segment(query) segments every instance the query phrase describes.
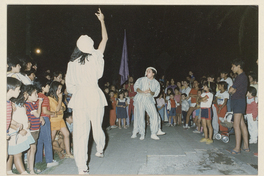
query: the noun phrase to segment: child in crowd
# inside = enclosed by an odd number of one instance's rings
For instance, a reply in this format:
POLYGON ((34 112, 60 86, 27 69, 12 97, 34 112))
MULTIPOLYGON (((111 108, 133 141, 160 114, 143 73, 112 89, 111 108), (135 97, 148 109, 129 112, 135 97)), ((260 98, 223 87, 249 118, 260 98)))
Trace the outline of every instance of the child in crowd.
POLYGON ((116 98, 118 98, 118 94, 115 86, 113 85, 111 85, 110 88, 111 91, 113 91, 115 99, 116 98))
POLYGON ((71 152, 72 154, 73 140, 73 120, 72 113, 66 112, 64 114, 64 118, 66 122, 67 127, 70 133, 70 142, 71 152))
POLYGON ((51 85, 50 84, 50 89, 48 95, 50 106, 50 110, 54 112, 56 112, 55 116, 50 119, 51 124, 52 136, 52 141, 54 141, 56 133, 59 129, 61 131, 64 137, 64 140, 66 152, 65 158, 74 158, 70 151, 70 147, 69 132, 64 121, 63 117, 63 113, 66 109, 65 105, 62 102, 62 91, 61 93, 62 85, 57 81, 53 81, 51 85), (60 114, 60 115, 56 113, 59 112, 60 114))
MULTIPOLYGON (((171 88, 169 88, 168 87, 167 92, 165 95, 165 109, 167 110, 168 102, 170 98, 170 94, 173 92, 171 88)), ((165 113, 164 121, 168 121, 169 122, 167 123, 172 123, 170 122, 168 120, 169 115, 167 111, 166 110, 165 113)))
MULTIPOLYGON (((229 89, 233 84, 233 82, 231 78, 229 77, 228 76, 228 72, 226 70, 222 70, 220 74, 221 80, 219 81, 224 81, 226 82, 228 86, 227 89, 227 93, 229 89)), ((227 112, 231 112, 231 97, 229 94, 229 98, 227 102, 227 112)))
POLYGON ((179 124, 177 125, 181 125, 181 119, 182 121, 181 116, 182 113, 181 108, 181 94, 179 90, 179 87, 176 87, 174 90, 175 94, 174 98, 176 101, 178 105, 176 108, 176 125, 179 124))
POLYGON ((40 125, 44 125, 45 123, 44 119, 40 116, 41 114, 41 106, 43 102, 43 100, 44 99, 40 98, 38 104, 36 103, 38 99, 38 96, 36 88, 32 85, 28 85, 27 87, 26 85, 26 92, 28 93, 28 97, 25 103, 26 108, 26 112, 28 119, 28 120, 30 123, 30 131, 35 141, 36 142, 32 144, 31 143, 30 148, 27 153, 27 165, 30 174, 35 174, 34 165, 35 155, 36 151, 36 147, 39 135, 40 125))
POLYGON ((196 107, 195 114, 194 123, 195 123, 197 127, 193 132, 194 133, 201 133, 201 111, 200 104, 201 102, 199 100, 201 96, 202 92, 202 89, 199 89, 197 92, 196 103, 196 107))
MULTIPOLYGON (((187 94, 186 93, 182 93, 181 96, 181 107, 183 119, 183 124, 185 124, 186 123, 186 119, 188 108, 189 110, 189 104, 187 100, 186 101, 187 97, 187 94)), ((187 126, 183 125, 183 128, 186 128, 186 127, 187 126)), ((190 128, 189 125, 187 128, 190 128)))
POLYGON ((116 98, 114 96, 114 91, 110 90, 109 94, 110 96, 110 100, 112 105, 112 109, 110 111, 110 124, 111 128, 117 128, 116 124, 115 126, 116 118, 116 98))
POLYGON ((205 137, 200 140, 200 142, 206 142, 206 144, 210 144, 213 143, 212 135, 213 135, 212 121, 211 123, 212 119, 212 111, 211 109, 213 98, 212 88, 211 89, 208 85, 208 82, 205 82, 203 86, 204 94, 203 92, 200 99, 199 99, 201 102, 201 114, 202 124, 204 132, 205 137), (208 132, 209 130, 209 134, 208 136, 208 132))
POLYGON ((105 106, 105 112, 104 114, 102 126, 103 130, 111 130, 110 121, 110 112, 112 105, 111 101, 110 100, 109 91, 109 87, 104 87, 104 93, 106 97, 107 103, 109 105, 105 106))
POLYGON ((168 100, 168 104, 167 109, 169 116, 169 124, 168 122, 167 126, 176 126, 176 112, 177 102, 174 98, 174 94, 172 92, 170 95, 170 99, 168 100), (172 125, 171 121, 173 117, 173 119, 174 125, 172 125))
POLYGON ((127 117, 126 120, 127 126, 128 128, 130 124, 129 113, 128 114, 129 109, 130 99, 128 96, 128 90, 123 90, 124 94, 124 98, 126 99, 127 106, 126 107, 127 117))
POLYGON ((126 99, 125 97, 124 99, 124 93, 121 89, 121 91, 119 91, 118 96, 119 97, 116 102, 116 116, 118 120, 119 128, 120 129, 122 129, 121 124, 121 119, 123 122, 123 128, 126 129, 127 129, 126 124, 125 126, 126 122, 127 114, 126 108, 128 105, 126 99))
POLYGON ((61 132, 59 131, 57 131, 54 141, 52 143, 53 148, 54 152, 56 152, 60 158, 61 159, 65 158, 66 152, 65 154, 65 149, 64 138, 61 132))
POLYGON ((38 138, 36 154, 35 159, 35 163, 39 163, 42 162, 43 158, 43 147, 44 145, 45 153, 45 158, 47 165, 47 167, 50 167, 58 165, 58 161, 57 163, 53 158, 52 141, 51 136, 50 117, 55 115, 56 114, 55 110, 54 112, 50 111, 50 107, 49 98, 45 95, 49 92, 50 86, 50 81, 45 78, 39 78, 41 79, 37 79, 34 83, 35 88, 36 87, 38 93, 38 97, 43 99, 43 102, 41 106, 41 116, 44 119, 45 123, 44 125, 40 127, 39 138, 38 138))
POLYGON ((63 73, 60 71, 57 71, 53 72, 53 81, 56 81, 61 83, 63 77, 63 73))
MULTIPOLYGON (((214 129, 214 137, 215 139, 215 134, 218 133, 219 129, 219 126, 220 122, 219 117, 225 117, 225 115, 227 111, 227 102, 229 98, 229 93, 227 91, 227 83, 225 81, 221 81, 218 83, 218 87, 219 91, 218 91, 215 96, 214 105, 216 109, 217 114, 216 119, 218 120, 215 120, 213 119, 215 126, 217 126, 217 130, 215 131, 214 129)), ((228 131, 228 128, 221 126, 220 127, 220 131, 228 131)))
POLYGON ((26 77, 29 81, 32 86, 33 84, 36 76, 35 73, 36 71, 32 68, 33 69, 24 72, 26 77))
POLYGON ((246 113, 248 125, 248 129, 250 137, 249 142, 249 144, 256 144, 258 139, 258 105, 256 102, 257 89, 251 86, 250 86, 247 93, 247 106, 246 113))
POLYGON ((163 123, 164 121, 164 112, 165 114, 164 109, 165 105, 165 101, 163 97, 163 92, 162 92, 158 95, 160 96, 156 99, 157 105, 156 103, 157 108, 162 120, 163 123))

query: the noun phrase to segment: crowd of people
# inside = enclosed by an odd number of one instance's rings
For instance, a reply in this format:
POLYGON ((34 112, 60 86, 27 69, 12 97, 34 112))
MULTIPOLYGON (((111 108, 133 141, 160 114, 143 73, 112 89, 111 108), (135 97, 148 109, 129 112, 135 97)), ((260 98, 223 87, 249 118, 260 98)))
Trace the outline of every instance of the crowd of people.
POLYGON ((104 17, 99 8, 96 14, 101 24, 102 32, 102 40, 97 50, 93 48, 93 41, 86 35, 81 36, 77 41, 77 45, 68 64, 67 74, 57 70, 52 71, 48 69, 41 73, 37 72, 38 68, 36 62, 28 56, 9 56, 7 62, 7 173, 12 175, 12 169, 14 165, 20 174, 34 174, 42 172, 35 168, 35 164, 43 161, 44 154, 47 167, 57 166, 58 162, 54 160, 54 152, 58 153, 60 158, 74 158, 80 174, 88 174, 87 159, 87 148, 91 123, 97 150, 96 157, 102 157, 105 144, 105 136, 102 128, 106 131, 117 128, 121 130, 133 126, 132 138, 136 138, 138 133, 142 136, 138 139, 145 140, 145 124, 149 125, 151 130, 151 138, 159 141, 158 135, 166 134, 161 130, 162 124, 171 127, 182 127, 187 130, 193 127, 195 133, 201 133, 201 142, 212 144, 218 132, 223 129, 220 124, 220 118, 224 118, 227 112, 233 112, 232 122, 236 138, 236 147, 229 152, 232 154, 239 154, 242 150, 249 152, 249 144, 256 144, 258 140, 258 124, 257 73, 249 72, 247 77, 244 71, 244 61, 235 59, 232 63, 231 74, 229 78, 229 70, 222 70, 218 76, 211 74, 197 79, 191 70, 185 80, 174 81, 176 78, 167 79, 163 76, 157 79, 157 70, 151 66, 147 68, 144 76, 136 80, 130 75, 128 81, 120 87, 116 85, 111 85, 109 81, 104 84, 103 93, 98 86, 98 80, 102 77, 104 68, 103 55, 108 37, 104 22, 104 17), (243 147, 241 147, 241 135, 243 139, 243 147))

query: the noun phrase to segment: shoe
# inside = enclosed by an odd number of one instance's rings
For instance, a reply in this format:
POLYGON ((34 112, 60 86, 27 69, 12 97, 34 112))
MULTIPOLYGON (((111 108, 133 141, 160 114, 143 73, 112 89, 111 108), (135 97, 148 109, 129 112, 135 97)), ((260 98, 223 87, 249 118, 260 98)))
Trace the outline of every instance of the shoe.
POLYGON ((161 130, 160 128, 157 133, 157 135, 165 135, 166 133, 162 131, 161 130))
POLYGON ((184 130, 186 127, 184 124, 183 126, 184 130))
POLYGON ((6 171, 6 172, 8 175, 13 174, 14 174, 11 169, 10 171, 6 171))
POLYGON ((65 154, 65 158, 69 158, 74 159, 74 156, 70 154, 65 154))
POLYGON ((144 140, 144 135, 141 135, 142 136, 138 139, 143 140, 144 140))
POLYGON ((109 127, 106 128, 106 130, 111 130, 112 129, 110 125, 109 127))
POLYGON ((127 129, 127 126, 123 126, 124 129, 127 129))
POLYGON ((122 129, 122 127, 119 127, 119 129, 122 129))
POLYGON ((205 138, 203 138, 199 141, 202 142, 207 142, 207 139, 205 138))
POLYGON ((96 156, 100 158, 103 158, 104 157, 103 153, 97 152, 96 151, 95 156, 96 156))
POLYGON ((20 174, 22 175, 29 175, 27 171, 25 171, 20 174))
POLYGON ((137 134, 134 134, 130 137, 132 138, 136 138, 137 136, 137 134))
POLYGON ((213 138, 214 139, 216 139, 216 135, 214 133, 213 138))
POLYGON ((194 133, 200 133, 200 131, 198 131, 197 129, 192 132, 194 133))
POLYGON ((119 127, 115 125, 114 125, 110 127, 113 129, 119 127))
POLYGON ((157 140, 161 140, 160 139, 156 134, 152 134, 151 137, 151 139, 157 140))
POLYGON ((89 174, 89 170, 82 170, 84 171, 79 171, 80 176, 81 175, 85 174, 89 174))
POLYGON ((235 154, 236 155, 241 153, 241 151, 237 152, 236 151, 232 149, 233 150, 226 150, 231 154, 235 154))
POLYGON ((206 144, 210 144, 213 143, 213 140, 207 139, 206 144))
POLYGON ((245 152, 250 152, 249 148, 246 149, 242 148, 240 149, 245 152))
POLYGON ((174 127, 177 126, 177 123, 174 123, 174 127))
POLYGON ((257 144, 257 141, 253 141, 249 140, 249 144, 257 144))
POLYGON ((53 162, 47 163, 47 167, 51 167, 59 165, 57 164, 59 163, 55 160, 51 161, 53 162))
POLYGON ((165 125, 169 127, 171 126, 171 123, 169 123, 167 124, 165 125))
POLYGON ((185 127, 188 129, 190 129, 190 126, 185 127))

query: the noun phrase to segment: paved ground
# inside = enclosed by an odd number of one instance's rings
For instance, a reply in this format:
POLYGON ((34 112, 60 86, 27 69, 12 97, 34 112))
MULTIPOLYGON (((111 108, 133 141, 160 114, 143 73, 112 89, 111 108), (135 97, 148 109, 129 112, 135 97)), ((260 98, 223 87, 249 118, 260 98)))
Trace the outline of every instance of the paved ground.
MULTIPOLYGON (((131 139, 132 127, 126 129, 113 129, 107 132, 108 139, 104 158, 98 158, 94 155, 96 151, 95 147, 95 143, 92 142, 92 146, 89 151, 89 162, 90 174, 117 174, 121 175, 126 174, 130 174, 134 175, 141 174, 155 174, 170 175, 174 174, 181 175, 197 175, 195 174, 204 175, 258 175, 258 158, 253 155, 256 152, 258 152, 258 146, 255 144, 250 145, 251 152, 243 152, 239 155, 232 155, 227 152, 226 149, 232 149, 235 145, 235 135, 230 135, 230 142, 226 144, 221 141, 214 140, 214 143, 209 145, 198 142, 202 138, 201 134, 195 134, 191 131, 195 129, 184 130, 181 126, 173 127, 168 127, 164 126, 163 129, 167 134, 163 136, 160 136, 161 140, 157 141, 150 139, 150 133, 149 126, 146 132, 145 140, 141 141, 139 137, 135 139, 131 139)), ((41 173, 45 175, 50 174, 61 174, 65 175, 69 174, 73 175, 78 174, 74 159, 65 159, 60 161, 60 165, 48 169, 41 173)))

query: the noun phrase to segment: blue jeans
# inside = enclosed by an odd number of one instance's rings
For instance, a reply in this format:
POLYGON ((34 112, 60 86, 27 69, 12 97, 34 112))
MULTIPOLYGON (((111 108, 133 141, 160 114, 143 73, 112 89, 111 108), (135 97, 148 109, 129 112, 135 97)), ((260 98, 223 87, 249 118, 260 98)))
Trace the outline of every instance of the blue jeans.
MULTIPOLYGON (((162 120, 163 122, 164 120, 164 111, 165 107, 162 108, 162 109, 158 111, 162 120)), ((160 108, 160 106, 157 106, 157 108, 160 108)))
POLYGON ((41 126, 38 140, 36 153, 35 158, 35 163, 37 163, 42 162, 43 158, 43 146, 44 144, 45 154, 46 163, 50 163, 53 162, 53 154, 52 145, 51 132, 50 121, 48 117, 43 117, 45 121, 45 124, 42 126, 41 126))

